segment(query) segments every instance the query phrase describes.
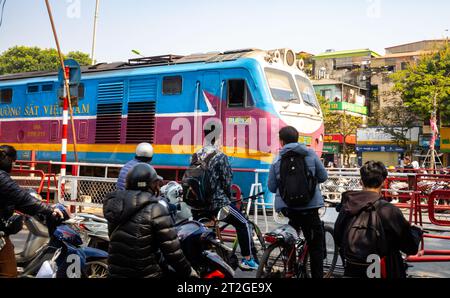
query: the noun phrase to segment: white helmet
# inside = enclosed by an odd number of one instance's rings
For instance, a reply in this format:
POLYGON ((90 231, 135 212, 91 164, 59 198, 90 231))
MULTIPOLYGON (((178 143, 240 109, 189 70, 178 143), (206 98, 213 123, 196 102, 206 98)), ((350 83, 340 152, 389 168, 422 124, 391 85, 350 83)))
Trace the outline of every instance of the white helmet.
POLYGON ((152 145, 148 143, 140 143, 136 148, 136 155, 137 157, 141 157, 152 158, 153 156, 154 151, 152 145))

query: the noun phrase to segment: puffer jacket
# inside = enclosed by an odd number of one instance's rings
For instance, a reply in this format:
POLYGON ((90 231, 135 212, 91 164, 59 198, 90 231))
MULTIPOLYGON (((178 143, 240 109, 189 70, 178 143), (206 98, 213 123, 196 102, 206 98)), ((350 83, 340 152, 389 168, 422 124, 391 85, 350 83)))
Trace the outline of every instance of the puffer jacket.
POLYGON ((109 249, 109 276, 115 278, 152 278, 163 277, 168 264, 175 270, 178 276, 187 277, 191 275, 191 267, 181 249, 177 234, 165 203, 151 193, 138 191, 117 191, 107 195, 104 201, 104 215, 107 220, 110 240, 109 249))
POLYGON ((49 206, 32 196, 25 190, 20 187, 10 176, 7 172, 0 170, 0 231, 2 228, 3 223, 11 217, 15 210, 32 216, 38 214, 42 214, 45 216, 50 216, 53 211, 49 206))
POLYGON ((303 207, 296 208, 292 208, 296 210, 307 210, 320 208, 324 206, 324 201, 321 193, 319 184, 324 182, 329 178, 326 170, 316 153, 312 149, 308 148, 303 144, 297 143, 286 144, 281 150, 279 155, 274 161, 270 169, 268 181, 268 187, 271 192, 276 194, 275 201, 275 208, 278 213, 283 209, 288 207, 281 197, 279 191, 281 177, 280 175, 281 157, 288 152, 293 151, 305 156, 305 162, 306 164, 317 179, 318 183, 316 187, 315 193, 311 201, 303 207))

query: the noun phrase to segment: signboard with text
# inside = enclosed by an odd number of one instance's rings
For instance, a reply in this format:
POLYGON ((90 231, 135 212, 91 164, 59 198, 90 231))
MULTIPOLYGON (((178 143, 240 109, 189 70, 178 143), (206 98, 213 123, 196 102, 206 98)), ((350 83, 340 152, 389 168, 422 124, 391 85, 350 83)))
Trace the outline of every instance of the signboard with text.
MULTIPOLYGON (((396 141, 393 136, 380 127, 375 127, 373 128, 362 128, 357 130, 357 145, 396 145, 396 141)), ((406 137, 409 141, 406 143, 413 144, 418 144, 419 140, 420 127, 415 127, 408 130, 405 134, 406 137)), ((400 131, 400 128, 397 129, 400 131)))
POLYGON ((346 102, 331 102, 330 105, 330 110, 341 111, 347 111, 363 115, 367 115, 368 111, 367 107, 359 105, 346 102))

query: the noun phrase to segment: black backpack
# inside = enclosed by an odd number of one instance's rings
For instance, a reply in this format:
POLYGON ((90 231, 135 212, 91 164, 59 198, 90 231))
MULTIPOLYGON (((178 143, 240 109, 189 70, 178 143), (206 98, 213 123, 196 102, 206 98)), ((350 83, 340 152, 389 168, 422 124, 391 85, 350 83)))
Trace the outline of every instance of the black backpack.
POLYGON ((379 215, 377 211, 382 202, 379 200, 374 203, 370 203, 357 214, 350 219, 343 234, 343 239, 341 249, 341 254, 345 261, 355 264, 367 264, 367 258, 369 255, 376 254, 381 258, 387 255, 387 246, 385 232, 379 215))
POLYGON ((282 156, 280 167, 280 193, 281 197, 288 207, 292 208, 299 207, 303 207, 309 203, 314 196, 317 184, 317 180, 314 174, 310 170, 305 161, 305 156, 295 152, 290 151, 282 156))
POLYGON ((189 206, 194 209, 208 209, 211 205, 211 201, 212 191, 210 183, 210 174, 209 163, 217 154, 217 152, 213 152, 207 156, 204 160, 197 158, 197 154, 194 154, 189 168, 186 171, 182 179, 183 197, 184 202, 189 206))

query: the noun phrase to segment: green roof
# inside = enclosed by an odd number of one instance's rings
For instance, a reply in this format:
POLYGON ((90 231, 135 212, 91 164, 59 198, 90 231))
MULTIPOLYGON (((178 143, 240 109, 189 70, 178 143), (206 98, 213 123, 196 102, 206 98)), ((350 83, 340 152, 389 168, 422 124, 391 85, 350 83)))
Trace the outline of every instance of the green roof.
POLYGON ((369 49, 358 49, 356 50, 337 51, 331 52, 327 52, 316 55, 312 58, 317 59, 321 59, 338 58, 357 57, 361 56, 365 56, 369 54, 374 57, 382 57, 379 54, 369 49))

